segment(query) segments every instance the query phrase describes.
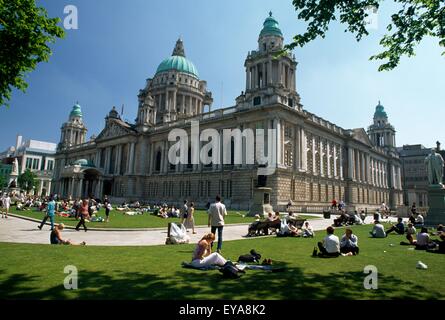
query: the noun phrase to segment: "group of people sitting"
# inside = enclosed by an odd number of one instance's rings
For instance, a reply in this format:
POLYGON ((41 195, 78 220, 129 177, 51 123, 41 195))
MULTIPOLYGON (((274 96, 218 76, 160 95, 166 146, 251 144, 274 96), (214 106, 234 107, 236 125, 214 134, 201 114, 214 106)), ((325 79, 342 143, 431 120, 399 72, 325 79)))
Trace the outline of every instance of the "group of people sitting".
POLYGON ((351 225, 360 225, 364 223, 364 220, 366 216, 365 212, 362 210, 361 214, 359 215, 357 210, 355 210, 353 214, 350 214, 345 211, 342 211, 339 217, 335 219, 334 220, 333 228, 334 227, 346 226, 351 225))
POLYGON ((358 237, 354 234, 351 228, 346 228, 344 234, 340 240, 335 234, 335 227, 329 226, 326 230, 327 234, 322 241, 317 243, 317 247, 314 248, 313 255, 315 257, 329 258, 333 258, 341 256, 350 256, 359 254, 358 237))
POLYGON ((373 229, 370 233, 373 238, 386 238, 390 233, 394 232, 399 235, 406 235, 407 242, 403 241, 399 243, 402 245, 414 245, 416 250, 425 250, 438 253, 445 253, 445 229, 442 224, 437 227, 436 232, 430 235, 437 235, 442 240, 432 240, 428 232, 428 228, 424 227, 422 222, 420 231, 418 232, 414 223, 410 219, 406 227, 402 218, 399 217, 397 223, 392 225, 389 229, 386 230, 379 220, 375 220, 373 229))
POLYGON ((255 215, 255 221, 249 225, 247 237, 272 234, 274 233, 279 236, 314 237, 314 232, 312 226, 306 221, 293 214, 293 212, 289 212, 285 217, 281 218, 279 212, 274 212, 276 213, 269 212, 265 219, 261 219, 260 215, 258 214, 255 215))

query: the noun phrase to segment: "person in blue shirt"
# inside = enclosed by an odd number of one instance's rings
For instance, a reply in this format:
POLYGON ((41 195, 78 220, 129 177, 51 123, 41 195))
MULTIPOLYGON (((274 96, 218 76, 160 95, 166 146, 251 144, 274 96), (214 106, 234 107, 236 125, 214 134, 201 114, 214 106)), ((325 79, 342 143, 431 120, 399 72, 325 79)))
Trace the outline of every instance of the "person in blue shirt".
POLYGON ((56 208, 56 204, 52 195, 51 194, 46 210, 46 214, 41 223, 38 227, 41 231, 48 218, 49 218, 51 222, 51 232, 54 228, 54 219, 56 208))
POLYGON ((392 232, 395 231, 397 234, 402 235, 405 233, 405 227, 403 223, 403 220, 400 216, 396 225, 392 225, 391 228, 386 231, 386 233, 387 235, 392 232))

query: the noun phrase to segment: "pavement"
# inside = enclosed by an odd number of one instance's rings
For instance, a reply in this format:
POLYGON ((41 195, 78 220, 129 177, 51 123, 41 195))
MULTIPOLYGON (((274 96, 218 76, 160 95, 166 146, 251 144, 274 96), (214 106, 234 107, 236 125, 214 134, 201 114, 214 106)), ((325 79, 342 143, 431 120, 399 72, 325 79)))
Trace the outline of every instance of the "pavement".
MULTIPOLYGON (((163 229, 123 231, 100 231, 90 230, 87 232, 70 229, 65 229, 62 233, 62 238, 71 240, 76 243, 86 241, 87 245, 100 246, 151 246, 164 244, 167 236, 167 228, 163 229)), ((48 225, 44 226, 43 231, 36 228, 39 223, 10 216, 8 219, 0 218, 0 242, 38 244, 49 244, 50 231, 48 225)), ((242 225, 225 225, 223 235, 224 241, 238 240, 243 239, 255 239, 255 237, 249 238, 244 237, 247 233, 248 224, 242 225)), ((334 216, 329 219, 323 219, 322 215, 318 214, 305 214, 306 215, 311 215, 320 219, 309 220, 315 231, 323 230, 333 223, 334 216)), ((206 227, 195 227, 196 234, 188 233, 190 236, 190 243, 196 243, 206 233, 210 232, 210 228, 206 227)), ((368 216, 364 223, 372 223, 372 216, 368 216)), ((390 217, 389 221, 393 222, 397 219, 390 217)))

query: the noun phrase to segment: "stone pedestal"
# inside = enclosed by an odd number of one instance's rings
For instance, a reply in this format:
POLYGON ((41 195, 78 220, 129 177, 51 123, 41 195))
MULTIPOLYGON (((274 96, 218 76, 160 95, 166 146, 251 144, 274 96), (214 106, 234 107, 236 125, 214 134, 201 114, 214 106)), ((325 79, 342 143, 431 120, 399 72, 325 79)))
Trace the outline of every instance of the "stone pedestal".
POLYGON ((253 204, 249 211, 248 216, 253 216, 257 214, 265 216, 270 212, 273 212, 273 208, 270 204, 270 200, 271 188, 263 187, 259 187, 254 189, 253 202, 253 204))
POLYGON ((441 185, 430 185, 428 188, 428 195, 429 209, 426 216, 425 221, 425 226, 430 227, 437 227, 438 224, 445 224, 445 190, 444 186, 440 184, 441 185))

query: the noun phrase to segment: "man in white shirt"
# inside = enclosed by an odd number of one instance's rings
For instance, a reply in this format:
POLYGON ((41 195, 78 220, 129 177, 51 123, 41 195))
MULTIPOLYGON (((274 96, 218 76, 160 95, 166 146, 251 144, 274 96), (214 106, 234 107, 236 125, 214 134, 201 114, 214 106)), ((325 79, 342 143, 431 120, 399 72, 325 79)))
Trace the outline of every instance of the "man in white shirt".
POLYGON ((386 233, 383 226, 380 222, 380 221, 377 220, 373 223, 375 223, 373 230, 370 233, 373 238, 384 238, 386 237, 386 233))
POLYGON ((424 219, 422 215, 420 214, 418 214, 415 221, 415 226, 418 227, 423 227, 424 223, 424 219))
POLYGON ((323 240, 323 242, 318 242, 318 247, 320 251, 318 254, 319 257, 338 257, 340 254, 340 242, 338 237, 334 235, 334 233, 335 229, 331 226, 330 226, 326 229, 327 235, 323 240))
POLYGON ((302 229, 303 233, 303 237, 314 237, 315 234, 312 227, 309 223, 310 222, 306 221, 303 226, 302 229))
POLYGON ((216 198, 216 202, 210 205, 208 212, 209 216, 208 221, 208 226, 211 227, 211 233, 215 234, 216 230, 218 230, 218 236, 217 253, 221 253, 222 245, 222 238, 224 223, 224 218, 227 214, 225 205, 221 203, 221 199, 219 195, 216 198))

